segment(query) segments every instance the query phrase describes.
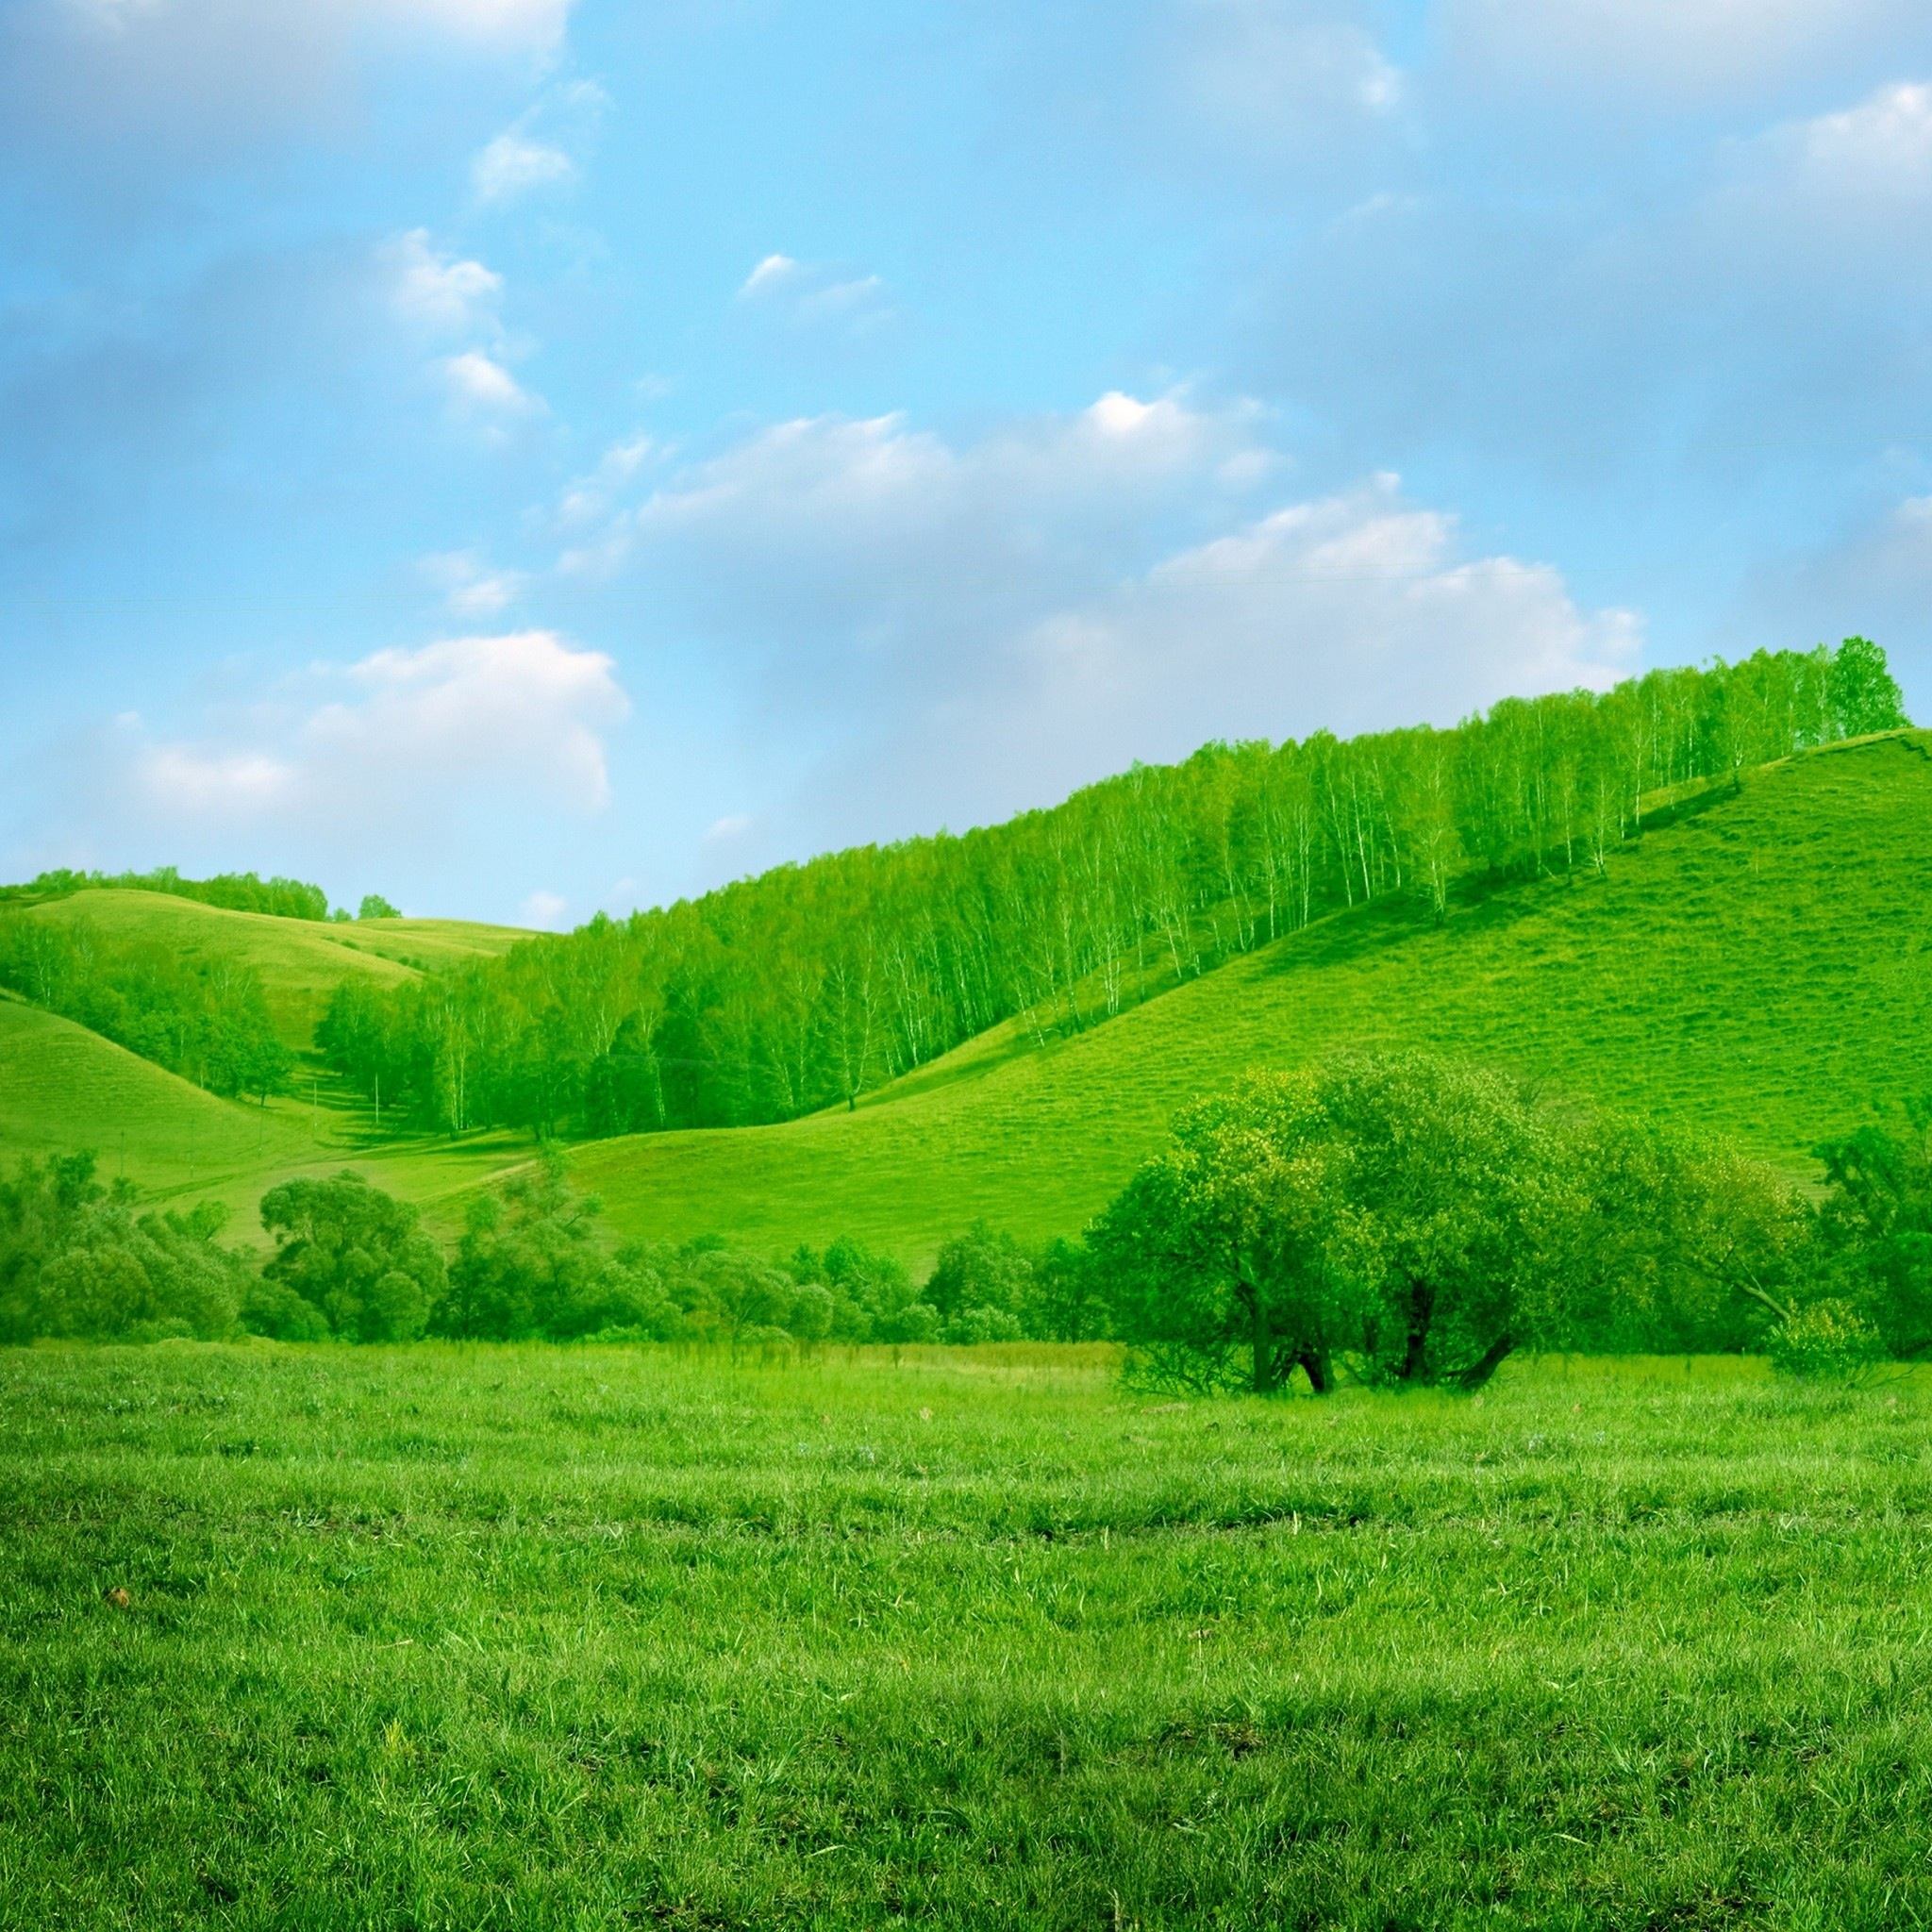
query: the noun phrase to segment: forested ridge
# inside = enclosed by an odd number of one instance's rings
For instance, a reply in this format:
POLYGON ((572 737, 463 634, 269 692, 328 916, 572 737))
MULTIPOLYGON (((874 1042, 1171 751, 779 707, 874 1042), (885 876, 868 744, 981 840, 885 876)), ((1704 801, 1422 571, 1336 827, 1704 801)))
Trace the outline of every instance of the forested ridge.
POLYGON ((222 957, 197 958, 162 940, 127 938, 105 932, 81 917, 57 924, 16 915, 0 922, 0 985, 218 1094, 265 1096, 282 1087, 295 1061, 275 1032, 259 973, 242 961, 222 957))
MULTIPOLYGON (((142 874, 127 872, 113 874, 61 869, 44 872, 24 885, 0 888, 0 903, 37 903, 90 891, 142 891, 162 893, 225 909, 312 921, 331 918, 326 891, 318 885, 279 875, 264 881, 256 873, 224 874, 202 881, 184 877, 171 865, 142 874)), ((335 919, 347 920, 347 911, 337 911, 335 919)))
POLYGON ((1178 766, 1141 766, 994 827, 841 851, 739 882, 693 900, 520 944, 508 955, 385 991, 345 982, 318 1030, 317 1047, 392 1121, 453 1133, 497 1124, 587 1135, 774 1122, 854 1100, 1008 1019, 1042 1040, 1069 1034, 1335 910, 1399 897, 1443 920, 1464 891, 1582 865, 1605 870, 1616 846, 1642 832, 1645 799, 1670 788, 1727 778, 1805 748, 1907 724, 1881 650, 1855 638, 1832 651, 1758 653, 1738 664, 1656 671, 1609 691, 1506 701, 1457 726, 1206 746, 1178 766))

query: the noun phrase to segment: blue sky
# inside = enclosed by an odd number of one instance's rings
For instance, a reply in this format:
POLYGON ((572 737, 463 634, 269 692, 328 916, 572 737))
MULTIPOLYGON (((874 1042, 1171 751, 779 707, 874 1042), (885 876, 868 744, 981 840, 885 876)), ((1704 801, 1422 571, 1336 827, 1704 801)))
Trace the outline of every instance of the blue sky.
POLYGON ((348 900, 379 889, 413 910, 563 924, 677 895, 824 846, 988 821, 1204 740, 1450 721, 1498 697, 1863 631, 1887 644, 1916 715, 1932 717, 1932 23, 1922 0, 1132 0, 930 7, 743 0, 0 0, 0 874, 61 864, 296 872, 348 900))

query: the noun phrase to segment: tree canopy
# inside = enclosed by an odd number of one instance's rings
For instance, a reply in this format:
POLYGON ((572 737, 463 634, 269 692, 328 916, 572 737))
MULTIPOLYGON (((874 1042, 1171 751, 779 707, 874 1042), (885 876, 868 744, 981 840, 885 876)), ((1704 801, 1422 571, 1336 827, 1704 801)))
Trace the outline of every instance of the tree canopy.
POLYGON ((447 1272, 440 1246, 420 1229, 418 1209, 375 1188, 352 1171, 326 1179, 296 1178, 270 1190, 260 1202, 261 1225, 276 1240, 276 1253, 262 1270, 267 1280, 293 1292, 324 1318, 331 1334, 362 1341, 409 1341, 421 1335, 443 1293, 447 1272))
POLYGON ((1157 1377, 1195 1386, 1276 1391, 1299 1368, 1318 1392, 1332 1386, 1339 1358, 1368 1382, 1480 1384, 1516 1347, 1712 1349, 1753 1345, 1784 1315, 1813 1276, 1812 1221, 1802 1201, 1766 1166, 1636 1124, 1556 1114, 1506 1076, 1423 1053, 1343 1054, 1297 1073, 1258 1073, 1178 1116, 1167 1149, 1147 1163, 1088 1233, 1088 1251, 1118 1333, 1157 1377))

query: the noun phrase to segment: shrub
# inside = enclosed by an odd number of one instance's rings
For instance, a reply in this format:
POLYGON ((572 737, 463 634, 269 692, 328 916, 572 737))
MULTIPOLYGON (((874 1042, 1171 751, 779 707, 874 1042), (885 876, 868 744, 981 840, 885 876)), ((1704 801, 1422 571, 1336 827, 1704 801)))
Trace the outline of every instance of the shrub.
POLYGON ((139 1341, 178 1337, 222 1339, 237 1333, 238 1307, 249 1286, 248 1262, 217 1243, 226 1214, 217 1204, 204 1203, 190 1212, 134 1214, 134 1191, 124 1183, 109 1189, 94 1179, 94 1157, 84 1154, 39 1162, 25 1159, 0 1186, 0 1342, 25 1342, 42 1337, 139 1341))
POLYGON ((591 1238, 600 1204, 570 1191, 561 1156, 545 1148, 531 1169, 472 1203, 445 1296, 432 1322, 439 1334, 491 1340, 544 1339, 562 1341, 618 1329, 662 1339, 677 1329, 676 1311, 642 1249, 611 1257, 591 1238))
POLYGON ((419 1229, 419 1212, 346 1170, 329 1180, 297 1179, 270 1190, 259 1207, 262 1224, 276 1240, 277 1251, 262 1271, 267 1279, 298 1294, 321 1314, 332 1335, 368 1342, 409 1341, 421 1335, 444 1293, 447 1274, 440 1248, 419 1229))
POLYGON ((1850 1303, 1831 1296, 1794 1310, 1768 1333, 1765 1345, 1774 1370, 1796 1378, 1824 1381, 1855 1381, 1884 1358, 1884 1338, 1850 1303))

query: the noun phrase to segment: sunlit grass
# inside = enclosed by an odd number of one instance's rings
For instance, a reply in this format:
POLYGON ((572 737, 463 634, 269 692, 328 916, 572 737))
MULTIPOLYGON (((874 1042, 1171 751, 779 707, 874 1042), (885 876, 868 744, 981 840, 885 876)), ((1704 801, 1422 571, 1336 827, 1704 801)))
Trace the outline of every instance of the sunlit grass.
POLYGON ((1898 1925, 1932 1912, 1930 1390, 1909 1376, 1851 1393, 1795 1391, 1741 1361, 1512 1364, 1480 1402, 1433 1394, 1185 1405, 1124 1394, 1106 1350, 870 1351, 799 1360, 592 1349, 165 1347, 138 1351, 39 1350, 0 1357, 0 1921, 25 1925, 1898 1925))

